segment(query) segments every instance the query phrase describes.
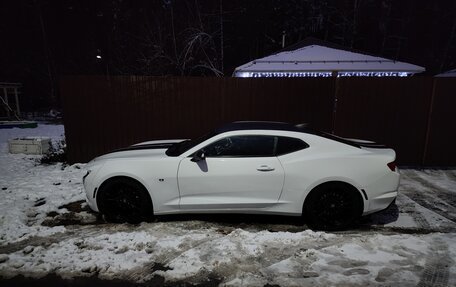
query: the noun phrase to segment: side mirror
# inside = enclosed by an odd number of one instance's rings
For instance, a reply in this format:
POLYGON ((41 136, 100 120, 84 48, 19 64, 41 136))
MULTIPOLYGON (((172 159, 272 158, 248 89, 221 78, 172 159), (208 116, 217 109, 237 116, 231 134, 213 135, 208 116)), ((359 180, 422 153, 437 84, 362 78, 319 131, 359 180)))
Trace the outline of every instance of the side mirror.
POLYGON ((204 151, 200 150, 196 152, 193 156, 191 160, 193 162, 197 162, 205 160, 205 155, 204 151))

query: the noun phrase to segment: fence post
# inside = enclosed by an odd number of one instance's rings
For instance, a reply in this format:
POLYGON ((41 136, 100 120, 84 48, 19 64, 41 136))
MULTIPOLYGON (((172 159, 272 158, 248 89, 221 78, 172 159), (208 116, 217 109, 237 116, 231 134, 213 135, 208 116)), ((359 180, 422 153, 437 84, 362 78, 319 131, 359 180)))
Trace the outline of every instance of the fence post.
POLYGON ((431 122, 433 110, 434 100, 435 96, 436 84, 437 79, 436 78, 432 78, 432 89, 430 102, 427 121, 427 126, 425 136, 425 140, 423 154, 421 164, 422 168, 425 164, 425 162, 428 149, 429 139, 431 127, 431 122))
POLYGON ((334 91, 333 106, 333 110, 332 129, 332 134, 336 133, 335 132, 336 125, 337 107, 338 98, 339 88, 339 77, 337 77, 337 72, 333 72, 332 75, 333 80, 334 78, 334 91))

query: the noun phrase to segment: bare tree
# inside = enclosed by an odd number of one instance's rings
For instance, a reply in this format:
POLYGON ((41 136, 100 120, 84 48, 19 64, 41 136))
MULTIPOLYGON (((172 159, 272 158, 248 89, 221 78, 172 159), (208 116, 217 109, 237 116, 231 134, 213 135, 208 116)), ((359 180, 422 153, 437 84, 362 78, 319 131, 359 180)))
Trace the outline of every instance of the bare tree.
POLYGON ((444 48, 443 52, 442 61, 440 65, 440 71, 442 71, 443 70, 446 63, 447 63, 448 57, 449 52, 451 47, 456 39, 456 17, 454 17, 448 40, 444 48))
POLYGON ((55 81, 54 72, 52 61, 50 48, 49 47, 47 35, 41 8, 40 3, 36 0, 34 2, 37 12, 40 23, 40 27, 42 36, 43 46, 43 51, 45 55, 45 59, 49 81, 50 95, 51 102, 57 102, 56 83, 55 81))

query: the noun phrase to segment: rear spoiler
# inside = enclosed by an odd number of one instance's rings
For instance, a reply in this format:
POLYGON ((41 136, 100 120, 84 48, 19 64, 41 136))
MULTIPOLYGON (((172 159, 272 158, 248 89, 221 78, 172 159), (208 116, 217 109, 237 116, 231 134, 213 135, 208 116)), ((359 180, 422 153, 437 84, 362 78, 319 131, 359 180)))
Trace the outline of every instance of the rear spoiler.
POLYGON ((303 124, 299 124, 295 125, 296 129, 300 130, 299 131, 312 134, 326 138, 342 143, 355 147, 360 148, 364 147, 367 148, 375 148, 379 149, 384 148, 389 148, 388 146, 370 141, 363 140, 357 139, 353 139, 340 137, 333 134, 328 133, 310 128, 309 124, 305 123, 301 123, 303 124))
POLYGON ((370 141, 361 140, 357 139, 353 139, 343 138, 345 140, 353 144, 353 145, 357 145, 358 147, 373 148, 389 148, 389 147, 383 144, 378 143, 370 141))

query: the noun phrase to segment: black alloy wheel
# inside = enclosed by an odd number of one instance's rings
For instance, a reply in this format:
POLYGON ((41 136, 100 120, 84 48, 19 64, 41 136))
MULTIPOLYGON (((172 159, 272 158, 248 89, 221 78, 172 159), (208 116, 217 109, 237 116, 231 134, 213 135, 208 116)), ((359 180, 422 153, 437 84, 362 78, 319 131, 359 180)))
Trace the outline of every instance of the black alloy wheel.
POLYGON ((151 200, 149 195, 145 188, 138 182, 132 179, 121 177, 111 179, 100 187, 97 197, 97 202, 100 212, 104 215, 106 220, 110 222, 122 223, 123 222, 134 223, 139 223, 143 221, 147 221, 151 219, 153 215, 153 209, 151 200))
POLYGON ((303 213, 309 225, 313 229, 331 231, 346 229, 353 225, 362 212, 363 201, 357 191, 352 188, 348 188, 346 185, 338 183, 327 183, 312 191, 304 207, 303 213))

